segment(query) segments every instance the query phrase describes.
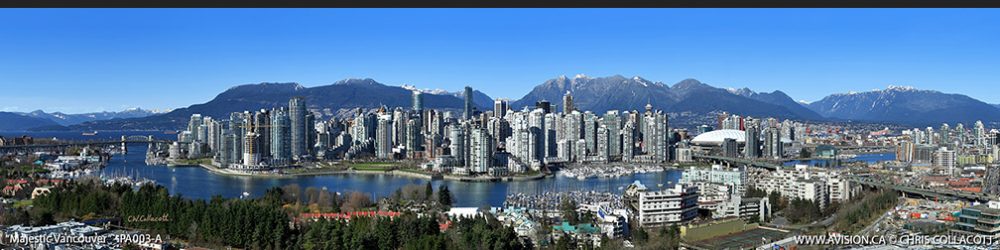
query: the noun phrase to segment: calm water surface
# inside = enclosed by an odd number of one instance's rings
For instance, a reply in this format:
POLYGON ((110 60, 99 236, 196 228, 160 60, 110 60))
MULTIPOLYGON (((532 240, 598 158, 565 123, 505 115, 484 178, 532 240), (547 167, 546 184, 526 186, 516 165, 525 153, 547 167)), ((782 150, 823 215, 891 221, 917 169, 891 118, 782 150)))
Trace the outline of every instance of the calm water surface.
MULTIPOLYGON (((245 191, 256 197, 263 194, 268 188, 293 184, 297 184, 304 189, 308 187, 316 187, 339 192, 356 191, 369 193, 379 197, 387 196, 396 190, 408 184, 424 185, 430 180, 419 178, 379 175, 333 175, 272 178, 218 175, 197 166, 185 166, 171 167, 159 165, 153 166, 146 165, 144 160, 147 145, 142 143, 129 144, 129 153, 125 155, 115 155, 100 173, 107 175, 127 175, 150 179, 167 188, 173 194, 178 194, 189 198, 208 199, 216 195, 227 197, 238 197, 245 191)), ((508 193, 538 193, 548 191, 593 190, 621 193, 623 188, 637 179, 649 187, 656 187, 658 183, 666 187, 677 182, 681 175, 681 170, 669 170, 665 172, 641 174, 616 178, 594 178, 582 180, 560 176, 540 180, 513 182, 464 182, 445 180, 430 181, 435 188, 443 184, 448 186, 454 196, 456 206, 478 206, 482 205, 501 206, 508 193)), ((175 139, 176 135, 162 134, 162 132, 136 131, 103 131, 94 136, 84 136, 79 132, 0 132, 5 137, 27 135, 39 138, 50 138, 54 137, 64 140, 118 139, 122 135, 152 135, 159 139, 175 139)))

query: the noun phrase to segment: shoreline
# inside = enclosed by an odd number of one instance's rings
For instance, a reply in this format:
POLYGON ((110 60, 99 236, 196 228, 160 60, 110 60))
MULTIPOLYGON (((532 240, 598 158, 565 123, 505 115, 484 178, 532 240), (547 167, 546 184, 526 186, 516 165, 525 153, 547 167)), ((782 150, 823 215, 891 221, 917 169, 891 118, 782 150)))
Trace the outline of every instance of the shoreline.
POLYGON ((233 176, 251 177, 260 178, 290 178, 310 176, 335 175, 386 175, 434 180, 448 180, 466 182, 503 182, 526 181, 531 181, 543 179, 555 175, 550 175, 542 173, 537 173, 532 175, 520 176, 486 177, 488 176, 462 176, 428 173, 422 173, 413 171, 397 170, 399 169, 386 171, 376 170, 356 170, 352 169, 342 170, 334 170, 300 173, 284 173, 280 174, 270 173, 250 173, 219 168, 210 164, 187 165, 171 162, 167 166, 178 167, 192 167, 196 166, 205 169, 214 174, 233 176))

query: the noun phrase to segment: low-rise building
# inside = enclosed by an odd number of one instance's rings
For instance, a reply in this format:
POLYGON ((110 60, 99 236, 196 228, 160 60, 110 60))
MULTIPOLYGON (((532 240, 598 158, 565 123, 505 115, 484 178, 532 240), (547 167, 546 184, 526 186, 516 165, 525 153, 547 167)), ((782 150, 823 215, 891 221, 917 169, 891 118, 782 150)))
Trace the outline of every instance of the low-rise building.
POLYGON ((564 222, 560 225, 552 226, 552 237, 557 240, 564 236, 568 236, 575 240, 578 244, 583 243, 588 243, 594 246, 600 246, 601 242, 601 230, 590 223, 584 223, 575 225, 571 225, 567 222, 564 222))
POLYGON ((971 207, 963 208, 960 213, 958 219, 951 232, 955 234, 973 234, 993 236, 1000 236, 1000 202, 990 201, 989 203, 977 205, 971 207))
POLYGON ((634 195, 635 207, 637 211, 639 225, 643 227, 660 226, 683 223, 690 221, 697 217, 698 200, 699 192, 696 186, 684 184, 678 184, 666 189, 660 190, 649 190, 643 185, 634 183, 626 193, 630 193, 634 195))

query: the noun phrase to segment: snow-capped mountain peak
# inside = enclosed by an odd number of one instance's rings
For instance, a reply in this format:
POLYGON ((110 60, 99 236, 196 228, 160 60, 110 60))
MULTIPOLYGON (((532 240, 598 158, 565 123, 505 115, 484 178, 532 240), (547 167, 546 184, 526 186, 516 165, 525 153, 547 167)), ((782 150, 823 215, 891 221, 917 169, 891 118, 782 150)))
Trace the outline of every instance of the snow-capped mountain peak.
POLYGON ((407 90, 424 93, 429 94, 436 94, 434 95, 443 94, 452 94, 449 91, 441 89, 420 89, 413 85, 403 84, 399 87, 406 89, 407 90))
POLYGON ((889 85, 886 90, 905 91, 912 91, 916 90, 916 88, 911 86, 905 86, 893 85, 889 85))

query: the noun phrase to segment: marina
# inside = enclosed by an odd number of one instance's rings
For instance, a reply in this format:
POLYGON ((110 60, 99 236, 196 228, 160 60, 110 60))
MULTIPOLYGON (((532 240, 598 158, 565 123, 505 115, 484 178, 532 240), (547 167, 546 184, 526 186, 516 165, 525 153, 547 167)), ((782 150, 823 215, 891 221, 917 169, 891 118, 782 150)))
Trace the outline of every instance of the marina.
POLYGON ((666 168, 659 166, 655 166, 615 165, 599 165, 592 164, 588 165, 583 165, 579 167, 563 169, 559 171, 559 175, 569 178, 575 178, 581 180, 592 178, 618 178, 629 175, 662 172, 666 168))

